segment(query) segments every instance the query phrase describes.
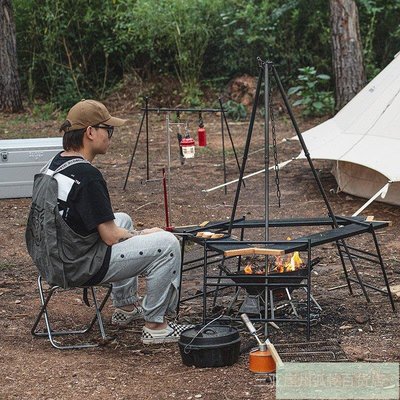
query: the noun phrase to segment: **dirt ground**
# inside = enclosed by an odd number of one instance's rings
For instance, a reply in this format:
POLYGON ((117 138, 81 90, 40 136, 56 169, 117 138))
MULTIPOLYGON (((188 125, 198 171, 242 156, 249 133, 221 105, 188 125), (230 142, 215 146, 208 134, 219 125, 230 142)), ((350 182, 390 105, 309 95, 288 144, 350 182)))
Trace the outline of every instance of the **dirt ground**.
MULTIPOLYGON (((275 387, 248 370, 248 351, 241 354, 237 363, 230 367, 201 369, 183 366, 177 344, 143 347, 140 341, 141 324, 137 323, 126 329, 117 329, 110 324, 112 309, 110 302, 105 307, 104 316, 107 332, 116 338, 103 347, 89 350, 59 351, 51 347, 47 340, 31 337, 30 330, 39 307, 39 300, 36 282, 37 273, 25 249, 24 232, 30 199, 0 199, 1 218, 0 223, 0 331, 0 399, 208 399, 275 399, 275 387)), ((333 339, 350 361, 400 361, 399 320, 398 313, 393 313, 387 297, 368 289, 372 301, 368 304, 357 286, 352 297, 345 286, 341 263, 333 245, 325 245, 314 252, 323 260, 315 267, 312 280, 313 294, 322 308, 312 326, 310 348, 316 352, 321 344, 333 339)), ((141 118, 140 109, 125 107, 120 115, 131 119, 129 124, 115 132, 108 154, 97 158, 94 163, 102 172, 108 182, 114 208, 132 215, 137 227, 166 226, 161 176, 163 166, 168 169, 165 114, 153 114, 150 118, 149 143, 149 181, 147 181, 146 134, 142 132, 125 191, 123 187, 141 118)), ((204 119, 209 146, 197 149, 196 157, 181 166, 176 138, 177 126, 172 125, 169 197, 171 210, 170 219, 172 226, 187 225, 230 218, 237 184, 228 185, 226 195, 222 188, 207 193, 202 191, 223 183, 224 177, 220 115, 205 114, 204 119)), ((270 186, 270 218, 326 216, 327 212, 307 163, 303 161, 294 161, 280 171, 281 208, 277 205, 275 178, 271 173, 270 186)), ((392 221, 393 225, 377 233, 391 286, 400 285, 400 213, 398 207, 376 202, 364 210, 364 215, 374 215, 375 219, 392 221)), ((59 121, 37 121, 0 115, 0 138, 57 136, 59 121)), ((247 180, 242 190, 236 215, 263 219, 265 202, 264 173, 247 180)), ((336 191, 336 184, 327 163, 316 163, 320 178, 336 215, 350 216, 366 201, 336 191)), ((54 301, 53 317, 65 325, 84 323, 89 311, 82 301, 81 292, 60 293, 54 301)), ((300 150, 298 142, 287 140, 295 135, 287 116, 281 113, 277 117, 277 137, 279 162, 296 156, 300 150)), ((280 329, 270 328, 271 340, 278 345, 306 342, 304 326, 297 324, 278 324, 280 329)), ((263 169, 263 122, 260 116, 255 125, 246 174, 263 169)), ((228 122, 236 150, 241 160, 249 122, 228 122)), ((183 303, 180 317, 182 321, 201 322, 202 304, 199 300, 183 303)), ((192 271, 183 275, 183 297, 201 291, 201 271, 192 271)), ((225 127, 226 180, 230 181, 239 175, 229 138, 225 127)), ((295 238, 305 234, 299 230, 286 230, 271 230, 270 239, 295 238)), ((378 286, 384 287, 379 269, 365 267, 363 277, 378 286)), ((182 115, 182 120, 189 119, 189 130, 196 140, 197 115, 182 115)), ((348 242, 373 251, 370 241, 360 237, 348 242)), ((299 120, 300 129, 304 130, 319 122, 299 120)), ((189 246, 185 255, 189 258, 199 250, 195 246, 189 246)), ((262 232, 255 231, 248 234, 248 238, 261 239, 262 232)), ((241 334, 243 347, 250 340, 243 330, 241 334)), ((230 300, 228 292, 223 300, 230 300)))

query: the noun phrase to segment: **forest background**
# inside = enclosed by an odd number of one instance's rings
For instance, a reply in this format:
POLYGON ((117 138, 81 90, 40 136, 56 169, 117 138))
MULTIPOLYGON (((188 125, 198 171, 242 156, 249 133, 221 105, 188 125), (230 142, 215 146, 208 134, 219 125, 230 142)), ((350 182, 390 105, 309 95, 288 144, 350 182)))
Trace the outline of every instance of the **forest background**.
MULTIPOLYGON (((77 97, 102 99, 125 84, 136 80, 151 82, 140 95, 152 96, 161 91, 166 79, 175 80, 177 85, 176 93, 182 103, 194 106, 203 103, 206 93, 220 93, 232 77, 245 74, 257 75, 257 56, 275 63, 287 87, 298 85, 299 74, 312 81, 311 90, 329 97, 333 90, 332 67, 331 34, 328 0, 205 0, 197 1, 175 0, 13 0, 16 29, 19 72, 23 93, 29 104, 34 104, 39 99, 47 104, 48 110, 66 109, 77 101, 77 97)), ((358 0, 359 21, 367 80, 371 79, 388 63, 399 50, 400 36, 400 2, 396 0, 358 0)), ((328 101, 321 111, 327 113, 332 103, 328 101)))

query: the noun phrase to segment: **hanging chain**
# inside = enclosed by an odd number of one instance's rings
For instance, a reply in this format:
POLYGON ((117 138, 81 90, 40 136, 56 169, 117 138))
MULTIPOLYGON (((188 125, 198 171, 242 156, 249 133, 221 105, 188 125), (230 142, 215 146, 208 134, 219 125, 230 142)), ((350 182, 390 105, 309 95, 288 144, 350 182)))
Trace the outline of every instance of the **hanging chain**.
POLYGON ((277 150, 277 144, 276 131, 275 118, 272 103, 272 85, 270 85, 269 102, 269 109, 270 113, 271 127, 273 143, 273 152, 274 162, 275 178, 276 190, 276 194, 278 201, 278 207, 282 206, 281 205, 281 194, 280 187, 279 170, 279 166, 277 150))

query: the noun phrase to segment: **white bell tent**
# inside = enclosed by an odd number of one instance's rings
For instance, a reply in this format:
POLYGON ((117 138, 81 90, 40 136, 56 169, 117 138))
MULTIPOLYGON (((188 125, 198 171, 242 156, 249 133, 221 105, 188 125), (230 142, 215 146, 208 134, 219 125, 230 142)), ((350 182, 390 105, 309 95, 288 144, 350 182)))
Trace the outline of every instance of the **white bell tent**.
MULTIPOLYGON (((341 191, 370 200, 365 206, 374 200, 381 201, 400 206, 400 52, 390 64, 383 70, 341 110, 332 118, 302 134, 312 159, 334 160, 333 172, 341 191)), ((298 158, 304 158, 303 152, 298 158)))

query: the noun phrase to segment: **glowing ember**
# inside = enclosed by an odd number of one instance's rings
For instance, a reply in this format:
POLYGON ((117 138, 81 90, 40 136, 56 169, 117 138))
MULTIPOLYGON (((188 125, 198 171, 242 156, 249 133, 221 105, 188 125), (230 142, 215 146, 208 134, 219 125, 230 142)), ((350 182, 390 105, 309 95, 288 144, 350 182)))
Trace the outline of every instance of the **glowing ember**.
POLYGON ((282 273, 285 271, 285 267, 283 263, 282 257, 281 256, 277 256, 275 260, 275 266, 274 268, 277 272, 282 273))
POLYGON ((251 265, 249 264, 247 264, 244 268, 244 273, 247 274, 253 274, 253 269, 251 265))
POLYGON ((244 268, 243 272, 246 274, 255 274, 260 275, 265 274, 265 269, 263 268, 261 268, 256 265, 247 264, 244 268))

